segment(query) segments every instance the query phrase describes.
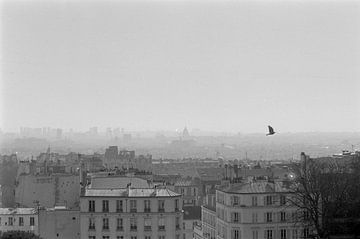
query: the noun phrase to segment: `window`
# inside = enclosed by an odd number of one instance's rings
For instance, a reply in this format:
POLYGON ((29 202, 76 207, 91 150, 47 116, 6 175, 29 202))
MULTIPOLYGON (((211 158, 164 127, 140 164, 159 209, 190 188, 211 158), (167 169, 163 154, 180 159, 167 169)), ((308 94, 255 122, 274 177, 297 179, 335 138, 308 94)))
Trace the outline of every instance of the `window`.
POLYGON ((176 235, 176 239, 180 239, 180 235, 176 235))
POLYGON ((176 218, 175 226, 176 224, 176 230, 180 230, 180 219, 181 218, 177 217, 176 218))
POLYGON ((95 201, 93 200, 89 200, 88 202, 89 208, 89 212, 95 212, 95 201))
POLYGON ((272 197, 273 196, 266 196, 266 205, 272 205, 273 204, 272 197))
POLYGON ((131 239, 137 239, 137 236, 131 236, 131 239))
POLYGON ((123 201, 121 200, 117 200, 116 203, 116 212, 123 212, 123 201))
POLYGON ((109 230, 109 219, 107 218, 103 218, 103 230, 109 230))
POLYGON ((165 201, 163 200, 159 200, 158 203, 159 203, 158 206, 159 204, 158 211, 161 212, 165 212, 165 201))
POLYGON ((179 211, 179 201, 177 198, 175 201, 175 211, 179 211))
POLYGON ((145 218, 144 223, 144 230, 147 231, 151 231, 151 218, 145 218))
POLYGON ((265 231, 266 235, 266 239, 273 239, 273 231, 271 230, 267 230, 265 231))
POLYGON ((232 221, 235 222, 239 222, 239 213, 238 212, 234 212, 233 214, 232 212, 232 221))
POLYGON ((118 231, 122 231, 123 229, 123 219, 121 218, 117 218, 117 229, 118 231))
POLYGON ((286 239, 287 237, 286 233, 286 229, 281 229, 280 232, 281 239, 286 239))
POLYGON ((233 206, 235 206, 239 205, 239 200, 238 196, 234 196, 233 199, 233 206))
POLYGON ((144 200, 144 212, 151 212, 150 201, 151 200, 144 200))
POLYGON ((303 236, 304 238, 308 238, 309 236, 309 228, 304 228, 303 231, 303 236))
POLYGON ((258 221, 258 214, 256 213, 252 213, 252 221, 253 223, 257 223, 258 221))
POLYGON ((233 229, 232 232, 232 237, 230 238, 235 239, 240 239, 240 231, 237 229, 233 229))
POLYGON ((196 188, 193 188, 193 195, 196 196, 196 188))
POLYGON ((286 212, 280 212, 280 218, 281 222, 285 222, 286 220, 286 212))
POLYGON ((35 218, 34 217, 30 217, 30 226, 35 226, 35 218))
POLYGON ((165 230, 165 222, 164 218, 159 218, 158 227, 159 230, 165 230))
POLYGON ((258 232, 259 231, 256 230, 252 231, 253 239, 258 239, 258 232))
POLYGON ((13 226, 13 219, 14 218, 10 217, 8 219, 8 224, 9 226, 13 226))
POLYGON ((89 218, 89 230, 95 230, 95 219, 93 218, 89 218))
POLYGON ((145 239, 151 239, 151 236, 145 236, 145 239))
POLYGON ((137 207, 136 200, 130 200, 130 212, 137 212, 137 207))
POLYGON ((267 212, 266 215, 266 222, 272 222, 272 212, 267 212))
POLYGON ((109 201, 107 200, 103 200, 102 203, 102 211, 105 212, 109 212, 109 201))
POLYGON ((137 229, 137 219, 135 218, 131 218, 130 221, 130 231, 136 231, 137 229))
POLYGON ((87 238, 92 239, 96 239, 96 237, 94 236, 90 236, 87 238))
POLYGON ((292 239, 298 239, 298 233, 297 229, 293 229, 292 234, 292 239))
POLYGON ((118 236, 115 238, 120 239, 124 239, 124 236, 118 236))
POLYGON ((159 236, 158 239, 165 239, 165 236, 159 236))
POLYGON ((103 239, 110 239, 110 237, 108 236, 102 236, 103 239))
POLYGON ((280 198, 280 205, 285 205, 286 203, 286 196, 285 195, 281 195, 280 198))
POLYGON ((257 206, 257 197, 256 196, 252 196, 252 206, 257 206))
POLYGON ((23 217, 19 217, 19 226, 24 226, 24 218, 23 217))

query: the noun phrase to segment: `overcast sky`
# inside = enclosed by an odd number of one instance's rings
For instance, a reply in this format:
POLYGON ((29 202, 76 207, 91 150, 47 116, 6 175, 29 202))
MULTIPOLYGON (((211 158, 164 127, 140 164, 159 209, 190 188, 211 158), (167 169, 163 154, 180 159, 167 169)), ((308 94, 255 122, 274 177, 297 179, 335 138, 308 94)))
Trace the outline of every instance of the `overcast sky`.
POLYGON ((130 130, 159 129, 174 130, 185 126, 207 130, 242 132, 263 132, 269 123, 282 132, 317 131, 360 131, 360 3, 346 1, 129 1, 8 1, 1 1, 1 127, 3 131, 17 131, 20 126, 39 127, 47 126, 85 130, 90 126, 108 127, 122 127, 130 130))

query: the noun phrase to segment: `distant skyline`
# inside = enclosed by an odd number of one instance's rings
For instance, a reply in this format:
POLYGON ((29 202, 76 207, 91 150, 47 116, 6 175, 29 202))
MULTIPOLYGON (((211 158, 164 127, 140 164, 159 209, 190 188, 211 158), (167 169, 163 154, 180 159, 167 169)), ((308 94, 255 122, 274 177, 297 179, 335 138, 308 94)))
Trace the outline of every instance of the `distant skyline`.
POLYGON ((280 132, 345 132, 360 131, 360 3, 356 1, 216 1, 174 1, 170 0, 126 1, 7 1, 1 1, 1 85, 0 128, 4 131, 19 131, 20 127, 49 127, 80 130, 84 131, 91 127, 118 127, 130 130, 154 130, 199 129, 207 131, 218 131, 252 133, 266 132, 268 123, 280 132))

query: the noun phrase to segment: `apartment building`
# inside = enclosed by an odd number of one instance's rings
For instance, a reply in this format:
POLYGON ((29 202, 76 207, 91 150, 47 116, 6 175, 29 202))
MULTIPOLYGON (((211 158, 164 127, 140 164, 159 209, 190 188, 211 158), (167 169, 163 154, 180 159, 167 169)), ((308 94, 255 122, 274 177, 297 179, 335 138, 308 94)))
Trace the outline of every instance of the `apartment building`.
POLYGON ((39 225, 38 220, 38 213, 36 209, 34 208, 0 208, 0 234, 1 232, 12 231, 28 231, 33 232, 33 233, 38 235, 39 234, 38 225, 39 225))
POLYGON ((291 194, 286 185, 281 182, 250 182, 252 183, 233 184, 226 187, 216 190, 216 239, 239 239, 243 238, 250 239, 289 239, 308 238, 310 229, 302 223, 296 223, 298 218, 299 210, 288 203, 291 194))
POLYGON ((86 188, 84 194, 80 199, 80 239, 165 239, 170 238, 179 239, 183 237, 183 231, 182 227, 183 223, 182 206, 181 195, 174 192, 168 189, 158 188, 132 188, 131 187, 118 189, 102 188, 86 188))

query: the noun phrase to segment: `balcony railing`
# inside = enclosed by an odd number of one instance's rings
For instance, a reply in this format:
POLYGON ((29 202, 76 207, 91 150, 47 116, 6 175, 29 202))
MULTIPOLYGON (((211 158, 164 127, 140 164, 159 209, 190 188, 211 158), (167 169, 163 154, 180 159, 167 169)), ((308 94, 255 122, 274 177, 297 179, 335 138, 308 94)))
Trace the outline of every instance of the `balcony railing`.
POLYGON ((144 208, 144 212, 148 212, 146 213, 151 212, 151 208, 144 208))
POLYGON ((144 226, 144 231, 151 231, 151 226, 144 226))
POLYGON ((165 225, 157 227, 159 228, 159 231, 164 231, 165 229, 165 225))
POLYGON ((130 231, 137 231, 137 226, 130 226, 130 231))
POLYGON ((117 227, 117 231, 123 231, 123 227, 117 227))
POLYGON ((135 208, 131 208, 130 211, 132 213, 136 213, 137 211, 137 209, 135 208))
POLYGON ((159 207, 158 212, 165 212, 165 208, 160 208, 159 207))

